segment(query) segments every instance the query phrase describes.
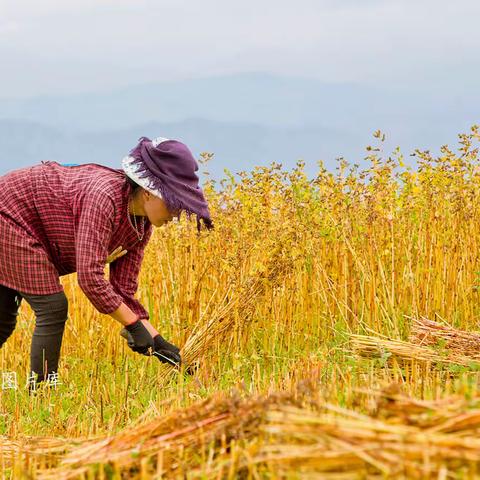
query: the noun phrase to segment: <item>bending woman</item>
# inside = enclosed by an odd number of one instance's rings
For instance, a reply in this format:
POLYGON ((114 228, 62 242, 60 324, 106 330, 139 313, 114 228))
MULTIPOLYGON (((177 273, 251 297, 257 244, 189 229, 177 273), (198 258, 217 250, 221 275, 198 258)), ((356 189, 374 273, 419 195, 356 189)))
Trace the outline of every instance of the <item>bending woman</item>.
POLYGON ((53 161, 45 161, 33 166, 14 170, 0 177, 0 349, 14 330, 22 297, 29 303, 36 316, 30 355, 31 374, 37 382, 44 381, 57 371, 64 329, 68 314, 68 301, 59 280, 60 276, 76 272, 79 286, 97 310, 112 317, 123 325, 129 333, 129 348, 145 356, 159 351, 159 358, 180 364, 179 349, 164 339, 149 321, 149 313, 134 296, 138 286, 138 277, 145 248, 152 234, 152 225, 160 227, 185 211, 189 217, 193 212, 197 217, 197 229, 201 228, 200 218, 208 229, 213 228, 207 203, 197 177, 198 164, 186 145, 178 141, 160 137, 152 141, 146 137, 141 137, 137 146, 122 161, 122 170, 92 163, 68 167, 53 161), (104 277, 104 265, 112 259, 109 280, 104 277), (127 253, 116 256, 120 247, 127 253))

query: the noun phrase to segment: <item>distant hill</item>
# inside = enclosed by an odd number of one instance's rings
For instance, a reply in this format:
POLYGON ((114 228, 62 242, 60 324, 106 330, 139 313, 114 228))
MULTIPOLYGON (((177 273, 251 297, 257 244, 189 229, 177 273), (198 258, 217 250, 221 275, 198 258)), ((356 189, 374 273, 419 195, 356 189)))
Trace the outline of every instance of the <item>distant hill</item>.
POLYGON ((0 118, 16 118, 33 121, 64 129, 97 131, 96 130, 124 128, 151 121, 175 122, 190 118, 205 118, 219 122, 249 122, 272 126, 302 126, 311 125, 322 126, 343 124, 346 116, 353 120, 360 118, 367 107, 370 114, 385 112, 385 96, 392 95, 384 91, 380 96, 378 90, 359 85, 347 84, 327 84, 314 79, 278 76, 261 73, 252 73, 169 82, 137 85, 108 93, 92 93, 64 96, 43 96, 20 100, 0 100, 0 118))
POLYGON ((478 123, 479 100, 468 92, 418 91, 396 91, 352 84, 329 84, 313 79, 257 73, 247 73, 208 78, 140 85, 106 93, 35 97, 27 99, 0 99, 0 174, 14 167, 28 165, 47 158, 79 163, 91 161, 111 165, 119 165, 120 160, 142 135, 171 137, 184 141, 196 155, 204 150, 216 154, 210 168, 214 176, 222 176, 224 167, 238 171, 274 161, 291 168, 299 158, 306 160, 308 173, 315 174, 317 160, 324 159, 328 168, 335 168, 335 157, 344 156, 352 162, 361 163, 365 146, 372 142, 372 132, 379 128, 387 133, 387 152, 399 144, 406 156, 415 148, 438 149, 444 143, 456 144, 457 133, 465 132, 473 123, 478 123))
POLYGON ((45 126, 35 122, 12 120, 0 120, 0 143, 2 150, 0 161, 0 175, 11 169, 30 165, 46 159, 56 160, 63 163, 83 163, 92 162, 120 168, 121 160, 137 142, 140 136, 145 135, 151 138, 160 135, 169 138, 179 138, 189 146, 195 156, 199 158, 202 151, 214 152, 213 160, 207 166, 213 178, 223 177, 225 166, 235 173, 244 170, 248 170, 257 165, 266 165, 273 161, 283 164, 285 168, 292 168, 299 159, 313 159, 313 167, 318 159, 325 158, 329 151, 339 151, 347 144, 355 144, 361 141, 339 131, 317 128, 278 128, 239 122, 218 122, 197 118, 175 123, 152 122, 125 129, 113 130, 96 133, 67 133, 59 129, 45 126))

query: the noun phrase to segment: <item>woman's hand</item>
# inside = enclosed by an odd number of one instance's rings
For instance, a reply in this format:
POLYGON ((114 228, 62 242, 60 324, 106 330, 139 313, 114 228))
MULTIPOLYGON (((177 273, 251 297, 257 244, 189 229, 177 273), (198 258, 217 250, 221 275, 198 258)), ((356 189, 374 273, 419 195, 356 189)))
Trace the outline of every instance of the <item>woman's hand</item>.
POLYGON ((125 326, 125 330, 129 333, 130 337, 127 334, 128 342, 128 346, 135 352, 145 355, 150 355, 153 353, 151 351, 155 346, 153 338, 143 324, 141 319, 137 319, 136 321, 132 323, 125 326))
POLYGON ((180 351, 178 347, 165 340, 160 334, 153 337, 154 343, 154 352, 161 362, 173 365, 179 367, 181 363, 180 351))
POLYGON ((119 246, 108 256, 106 262, 109 263, 113 262, 114 261, 127 253, 127 250, 121 250, 123 246, 119 246))

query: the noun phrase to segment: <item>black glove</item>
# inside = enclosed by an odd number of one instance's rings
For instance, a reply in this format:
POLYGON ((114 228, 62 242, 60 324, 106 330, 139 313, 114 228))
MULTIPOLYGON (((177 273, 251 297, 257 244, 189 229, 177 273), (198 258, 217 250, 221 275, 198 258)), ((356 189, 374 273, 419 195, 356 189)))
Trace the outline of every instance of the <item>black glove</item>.
POLYGON ((171 365, 180 366, 181 360, 180 352, 179 348, 165 340, 159 333, 153 338, 154 342, 154 354, 161 362, 166 363, 171 365))
POLYGON ((127 330, 131 337, 130 341, 128 342, 128 346, 135 352, 145 355, 150 355, 149 348, 154 348, 154 343, 153 339, 151 335, 143 324, 140 318, 137 321, 124 327, 127 330))

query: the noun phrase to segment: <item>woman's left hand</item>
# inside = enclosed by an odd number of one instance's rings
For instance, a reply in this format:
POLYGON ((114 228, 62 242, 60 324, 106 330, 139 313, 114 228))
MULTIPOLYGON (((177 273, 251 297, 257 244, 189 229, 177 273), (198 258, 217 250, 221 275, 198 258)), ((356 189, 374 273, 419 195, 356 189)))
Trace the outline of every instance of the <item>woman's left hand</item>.
POLYGON ((106 263, 110 263, 114 261, 127 253, 127 250, 121 250, 122 248, 122 246, 118 246, 107 258, 106 263))

